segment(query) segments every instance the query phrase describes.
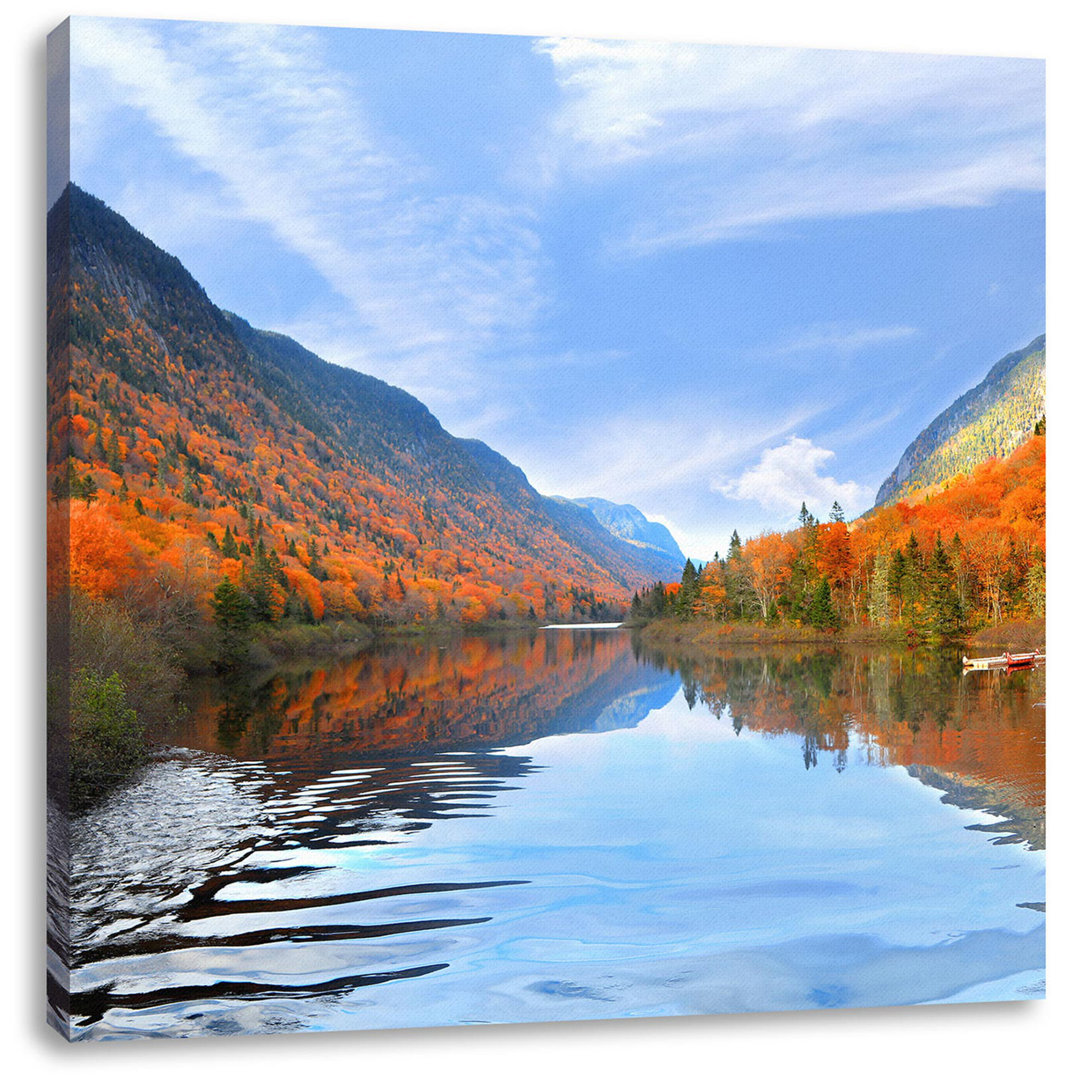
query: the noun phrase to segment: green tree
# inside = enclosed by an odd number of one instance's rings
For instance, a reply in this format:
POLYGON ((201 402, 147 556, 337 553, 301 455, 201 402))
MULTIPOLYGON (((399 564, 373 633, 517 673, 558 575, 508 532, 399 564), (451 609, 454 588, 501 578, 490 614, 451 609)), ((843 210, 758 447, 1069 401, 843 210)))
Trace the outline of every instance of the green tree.
POLYGON ((231 530, 231 528, 227 523, 221 544, 221 552, 223 557, 229 559, 235 559, 239 558, 239 550, 237 542, 231 530))
POLYGON ((840 623, 839 616, 833 604, 830 585, 827 578, 822 577, 819 581, 809 605, 808 616, 811 623, 816 629, 836 629, 840 623))
POLYGON ((77 481, 77 493, 74 489, 72 494, 85 502, 88 509, 92 502, 98 500, 98 490, 96 482, 90 474, 86 474, 81 480, 77 481))
POLYGON ((964 631, 963 616, 953 571, 948 554, 938 535, 926 569, 926 595, 927 606, 926 629, 932 637, 947 639, 957 637, 964 631))
POLYGON ((729 545, 727 562, 725 568, 725 581, 727 592, 727 606, 733 617, 744 620, 754 601, 753 592, 748 569, 743 558, 742 545, 738 532, 734 530, 729 545))
POLYGON ((275 586, 277 582, 277 573, 273 562, 267 554, 263 540, 259 538, 254 549, 252 564, 245 574, 245 584, 250 603, 250 615, 257 622, 273 622, 277 614, 275 607, 275 586))
POLYGON ((700 592, 700 575, 692 561, 688 558, 684 568, 679 590, 675 602, 675 612, 682 619, 688 619, 692 615, 694 606, 700 592))
POLYGON ((226 669, 236 667, 246 658, 252 617, 251 606, 248 596, 229 579, 223 579, 215 590, 213 600, 214 620, 219 634, 219 666, 226 669))

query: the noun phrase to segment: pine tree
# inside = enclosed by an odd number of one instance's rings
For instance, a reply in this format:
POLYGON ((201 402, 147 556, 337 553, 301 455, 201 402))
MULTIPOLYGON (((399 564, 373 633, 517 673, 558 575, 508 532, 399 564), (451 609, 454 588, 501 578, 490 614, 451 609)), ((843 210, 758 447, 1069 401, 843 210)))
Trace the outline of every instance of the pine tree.
POLYGON ((904 619, 911 631, 920 632, 923 627, 923 615, 922 606, 924 586, 924 573, 921 554, 914 532, 911 532, 903 554, 903 572, 900 584, 900 591, 904 612, 904 619))
POLYGON ((228 668, 237 666, 246 656, 251 618, 250 605, 247 596, 230 579, 224 579, 215 590, 213 600, 214 619, 218 629, 219 639, 219 667, 228 668))
POLYGON ((896 601, 896 616, 898 620, 902 620, 904 613, 904 596, 903 585, 906 574, 906 563, 902 549, 895 549, 892 553, 889 563, 887 579, 887 587, 890 598, 896 601))
POLYGON ((675 603, 675 613, 682 619, 689 619, 693 612, 693 608, 700 591, 700 578, 699 573, 692 561, 688 558, 685 565, 678 594, 675 603))
POLYGON ((267 555, 264 543, 261 538, 257 542, 253 554, 253 560, 245 578, 246 590, 251 603, 251 615, 257 622, 273 622, 277 616, 277 606, 280 602, 276 591, 277 578, 276 569, 267 555))
POLYGON ((235 538, 230 527, 227 523, 223 538, 221 542, 221 551, 223 558, 230 559, 235 559, 239 558, 239 549, 235 538))
POLYGON ((963 631, 963 619, 953 573, 947 552, 938 536, 926 570, 927 612, 926 629, 936 638, 954 638, 963 631))
POLYGON ((811 623, 816 629, 836 629, 839 625, 839 617, 832 603, 831 589, 827 578, 822 577, 816 588, 809 606, 808 616, 811 623))
POLYGON ((89 473, 78 482, 78 488, 77 497, 84 501, 88 509, 92 502, 98 500, 98 490, 96 482, 89 473))

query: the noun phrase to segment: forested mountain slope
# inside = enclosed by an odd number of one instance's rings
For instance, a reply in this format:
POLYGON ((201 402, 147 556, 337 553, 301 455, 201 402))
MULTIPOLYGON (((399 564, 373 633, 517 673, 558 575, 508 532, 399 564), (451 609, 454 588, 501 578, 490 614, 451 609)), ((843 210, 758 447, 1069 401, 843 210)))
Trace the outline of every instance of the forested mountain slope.
POLYGON ((944 484, 990 458, 1004 458, 1034 433, 1036 425, 1045 413, 1045 335, 1041 335, 1024 349, 1007 355, 995 364, 981 383, 963 395, 933 420, 906 449, 897 466, 879 489, 875 505, 888 504, 924 488, 944 484))
POLYGON ((482 443, 452 437, 418 399, 377 379, 327 363, 286 337, 261 331, 216 307, 178 260, 159 249, 99 200, 71 185, 49 213, 49 470, 54 513, 67 516, 67 528, 51 534, 71 548, 52 561, 53 571, 69 563, 71 583, 94 596, 152 587, 187 590, 206 614, 215 585, 226 577, 246 589, 260 617, 348 617, 397 622, 443 619, 465 624, 502 617, 587 617, 668 571, 670 561, 658 552, 623 542, 602 527, 590 512, 545 498, 533 489, 522 471, 482 443))

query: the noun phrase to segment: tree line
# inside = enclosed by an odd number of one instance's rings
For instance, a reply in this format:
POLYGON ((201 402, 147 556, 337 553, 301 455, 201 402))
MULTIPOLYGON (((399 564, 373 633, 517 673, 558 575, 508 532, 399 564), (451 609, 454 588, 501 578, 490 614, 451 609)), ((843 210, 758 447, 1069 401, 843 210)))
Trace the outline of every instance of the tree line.
POLYGON ((736 530, 725 553, 699 565, 688 559, 679 583, 661 583, 633 595, 630 618, 641 620, 664 618, 816 628, 822 632, 856 626, 886 627, 916 639, 950 639, 1008 619, 1042 619, 1045 615, 1045 422, 1038 433, 1006 459, 985 461, 970 474, 915 499, 876 510, 849 524, 840 505, 834 502, 827 521, 818 520, 803 503, 796 528, 743 541, 736 530))

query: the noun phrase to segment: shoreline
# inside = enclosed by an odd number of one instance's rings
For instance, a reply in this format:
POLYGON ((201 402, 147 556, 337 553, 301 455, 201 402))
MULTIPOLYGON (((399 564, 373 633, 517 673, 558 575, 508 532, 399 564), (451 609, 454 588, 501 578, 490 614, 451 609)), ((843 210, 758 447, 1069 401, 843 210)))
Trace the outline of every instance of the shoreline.
POLYGON ((904 645, 912 647, 996 647, 1010 649, 1045 646, 1045 624, 1041 621, 1015 621, 985 627, 964 636, 942 642, 934 642, 924 639, 911 639, 904 629, 897 627, 852 626, 839 630, 818 630, 812 627, 796 627, 784 625, 722 624, 704 620, 685 621, 662 619, 648 622, 628 622, 623 625, 637 631, 646 644, 661 646, 688 646, 694 648, 706 648, 742 644, 754 645, 787 644, 814 645, 904 645))
MULTIPOLYGON (((703 620, 685 621, 667 618, 649 621, 627 619, 621 623, 575 623, 543 624, 531 621, 505 620, 480 623, 467 627, 446 623, 382 626, 343 621, 320 624, 271 624, 260 628, 251 638, 248 661, 242 667, 252 672, 274 668, 293 660, 336 657, 387 644, 457 640, 466 637, 494 637, 555 630, 623 629, 636 633, 645 645, 705 650, 734 645, 889 646, 1018 650, 1045 647, 1045 623, 1041 621, 1014 621, 985 627, 959 638, 936 642, 912 637, 900 627, 849 626, 836 631, 786 625, 726 624, 703 620)), ((215 673, 214 666, 203 658, 190 657, 181 665, 189 678, 215 673)))

